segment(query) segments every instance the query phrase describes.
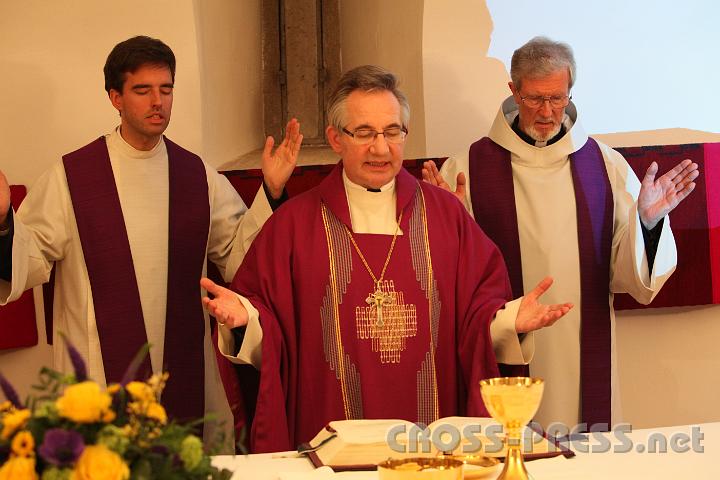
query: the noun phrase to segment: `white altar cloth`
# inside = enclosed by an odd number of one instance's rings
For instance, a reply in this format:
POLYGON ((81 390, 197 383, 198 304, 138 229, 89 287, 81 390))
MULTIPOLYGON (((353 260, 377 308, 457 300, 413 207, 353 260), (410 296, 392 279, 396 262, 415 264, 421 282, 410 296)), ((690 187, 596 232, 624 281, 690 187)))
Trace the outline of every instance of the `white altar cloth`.
MULTIPOLYGON (((641 478, 664 479, 715 479, 719 477, 720 457, 720 422, 702 424, 635 430, 621 434, 610 432, 591 434, 587 441, 573 442, 570 446, 576 453, 575 457, 567 459, 561 456, 548 459, 531 461, 526 463, 530 475, 536 480, 549 479, 634 479, 641 478)), ((213 458, 214 466, 234 470, 233 480, 251 479, 256 480, 378 480, 377 472, 342 472, 316 471, 307 458, 287 458, 291 451, 275 454, 260 454, 244 456, 218 456, 213 458)), ((500 470, 480 477, 491 479, 496 477, 500 470)))

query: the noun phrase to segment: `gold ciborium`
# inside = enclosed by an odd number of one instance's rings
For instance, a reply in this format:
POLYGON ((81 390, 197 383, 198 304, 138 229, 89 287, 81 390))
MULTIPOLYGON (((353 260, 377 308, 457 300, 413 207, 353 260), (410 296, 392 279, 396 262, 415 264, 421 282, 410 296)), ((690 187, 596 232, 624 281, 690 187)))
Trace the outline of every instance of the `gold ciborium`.
POLYGON ((480 381, 481 394, 486 407, 493 418, 503 425, 506 435, 507 450, 504 468, 497 480, 524 480, 529 478, 524 464, 521 446, 523 429, 530 421, 538 409, 543 393, 544 381, 538 378, 520 377, 505 377, 484 380, 480 381))

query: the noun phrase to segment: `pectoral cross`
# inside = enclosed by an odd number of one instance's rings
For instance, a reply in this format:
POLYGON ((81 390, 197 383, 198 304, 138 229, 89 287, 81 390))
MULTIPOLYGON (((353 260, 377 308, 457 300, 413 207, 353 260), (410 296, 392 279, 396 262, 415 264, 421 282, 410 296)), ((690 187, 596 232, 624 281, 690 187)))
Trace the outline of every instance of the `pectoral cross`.
POLYGON ((384 280, 375 283, 375 289, 368 296, 365 301, 368 306, 356 306, 356 313, 357 335, 359 339, 371 339, 371 347, 373 352, 380 352, 380 363, 400 363, 400 353, 406 349, 406 338, 417 336, 417 316, 415 304, 405 304, 403 292, 395 290, 393 281, 384 280))
POLYGON ((380 282, 377 282, 375 291, 369 294, 369 295, 366 299, 366 303, 372 307, 374 304, 376 313, 376 326, 381 327, 384 325, 383 314, 383 305, 390 305, 391 301, 391 294, 382 291, 380 284, 380 282))

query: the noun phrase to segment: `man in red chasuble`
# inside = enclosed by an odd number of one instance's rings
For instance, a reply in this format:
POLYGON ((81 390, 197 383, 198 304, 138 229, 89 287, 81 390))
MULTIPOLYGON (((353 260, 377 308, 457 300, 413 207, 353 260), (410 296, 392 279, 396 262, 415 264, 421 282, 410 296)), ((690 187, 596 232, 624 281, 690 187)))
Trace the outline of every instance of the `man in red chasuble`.
POLYGON ((526 296, 510 303, 510 284, 501 254, 450 192, 418 181, 402 168, 403 149, 409 123, 409 107, 392 74, 376 66, 362 66, 345 73, 329 101, 327 138, 342 160, 319 186, 287 202, 269 219, 251 247, 231 286, 235 293, 204 279, 200 283, 215 297, 203 299, 207 309, 220 320, 220 350, 238 363, 251 363, 260 369, 259 395, 250 439, 254 451, 288 450, 310 439, 332 419, 397 418, 428 424, 441 417, 454 415, 487 416, 479 391, 478 380, 498 375, 489 326, 495 316, 510 315, 520 331, 529 331, 553 323, 571 308, 572 304, 542 305, 537 299, 552 283, 548 278, 526 296))

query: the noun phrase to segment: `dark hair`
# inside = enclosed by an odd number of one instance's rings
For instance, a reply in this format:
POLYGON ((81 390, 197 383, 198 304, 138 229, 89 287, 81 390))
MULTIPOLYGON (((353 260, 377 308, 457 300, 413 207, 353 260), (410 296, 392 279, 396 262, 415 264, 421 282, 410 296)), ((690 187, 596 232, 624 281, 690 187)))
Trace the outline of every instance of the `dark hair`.
POLYGON ((133 73, 145 65, 151 65, 169 68, 173 82, 175 73, 176 61, 173 52, 166 44, 159 40, 145 36, 136 36, 120 43, 115 46, 108 56, 104 67, 105 89, 108 93, 112 89, 122 93, 126 73, 133 73))
POLYGON ((342 129, 346 124, 346 102, 349 95, 356 90, 367 92, 384 91, 390 91, 396 98, 401 108, 401 119, 403 126, 407 127, 410 115, 410 110, 408 101, 404 94, 399 90, 397 78, 392 73, 381 67, 374 65, 362 65, 347 71, 340 79, 334 91, 329 97, 327 111, 328 123, 338 130, 342 129))

